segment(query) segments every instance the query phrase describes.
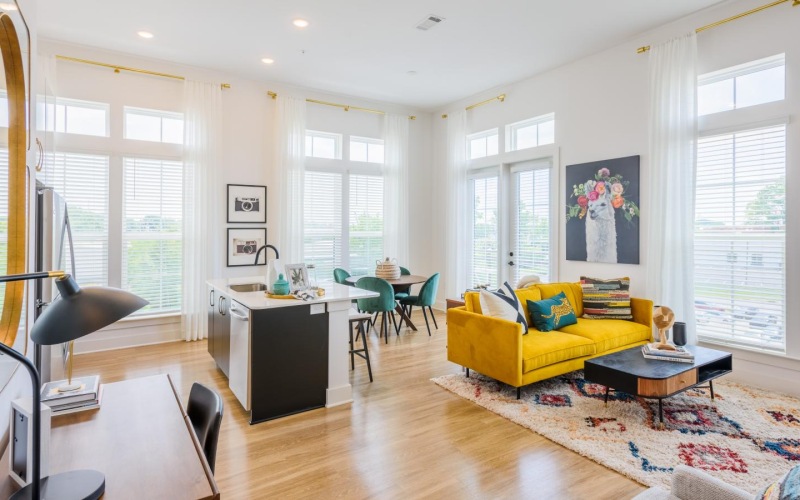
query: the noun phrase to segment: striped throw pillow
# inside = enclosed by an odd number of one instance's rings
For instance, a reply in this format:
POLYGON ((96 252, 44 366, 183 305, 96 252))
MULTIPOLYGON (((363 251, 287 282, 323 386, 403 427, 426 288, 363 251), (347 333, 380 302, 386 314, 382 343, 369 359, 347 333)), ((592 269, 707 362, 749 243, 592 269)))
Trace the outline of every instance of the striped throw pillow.
POLYGON ((585 277, 581 277, 580 281, 583 294, 583 307, 584 311, 583 318, 596 319, 612 319, 633 320, 630 301, 630 281, 628 277, 606 280, 585 277))

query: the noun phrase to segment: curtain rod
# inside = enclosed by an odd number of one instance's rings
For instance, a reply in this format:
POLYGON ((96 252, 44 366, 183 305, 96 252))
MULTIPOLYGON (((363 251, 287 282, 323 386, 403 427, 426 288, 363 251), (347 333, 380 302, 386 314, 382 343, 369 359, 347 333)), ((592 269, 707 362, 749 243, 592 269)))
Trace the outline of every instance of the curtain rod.
MULTIPOLYGON (((467 106, 464 110, 468 111, 492 102, 496 100, 500 102, 504 102, 507 94, 502 94, 497 96, 496 96, 474 104, 467 106)), ((444 119, 448 118, 448 114, 443 114, 440 116, 444 119)))
MULTIPOLYGON (((704 31, 750 15, 784 3, 790 0, 777 0, 773 2, 727 18, 695 29, 695 33, 700 33, 704 31)), ((637 53, 643 53, 649 51, 651 47, 649 45, 640 47, 637 49, 637 53)), ((800 5, 800 0, 793 0, 792 6, 795 7, 800 5)))
MULTIPOLYGON (((306 102, 311 103, 335 107, 341 108, 345 111, 353 110, 376 114, 385 115, 385 111, 367 108, 324 101, 313 99, 306 99, 306 102)), ((268 90, 267 95, 273 100, 277 98, 277 93, 268 90)), ((408 115, 409 120, 416 120, 417 117, 413 115, 408 115)))
MULTIPOLYGON (((55 55, 57 59, 74 62, 98 66, 113 69, 115 73, 120 73, 121 71, 125 71, 161 77, 184 81, 185 77, 181 76, 135 68, 105 63, 61 55, 55 55)), ((223 89, 230 89, 231 85, 227 83, 223 83, 219 85, 223 89)))

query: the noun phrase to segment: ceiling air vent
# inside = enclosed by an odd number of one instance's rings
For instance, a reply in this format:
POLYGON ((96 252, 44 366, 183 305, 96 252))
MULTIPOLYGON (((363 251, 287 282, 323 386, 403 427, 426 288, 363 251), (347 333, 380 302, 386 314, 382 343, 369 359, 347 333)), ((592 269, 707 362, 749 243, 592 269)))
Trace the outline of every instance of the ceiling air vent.
POLYGON ((428 16, 415 27, 420 30, 426 31, 437 25, 445 20, 445 18, 441 16, 433 15, 428 16))

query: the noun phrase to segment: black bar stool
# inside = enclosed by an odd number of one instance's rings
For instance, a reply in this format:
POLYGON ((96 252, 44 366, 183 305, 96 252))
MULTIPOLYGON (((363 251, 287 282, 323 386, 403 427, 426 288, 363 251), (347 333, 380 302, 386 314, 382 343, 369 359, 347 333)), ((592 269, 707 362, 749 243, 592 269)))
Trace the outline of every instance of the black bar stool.
POLYGON ((352 309, 349 311, 349 337, 351 365, 351 370, 354 370, 354 357, 357 355, 366 361, 370 382, 373 383, 373 378, 369 356, 367 341, 368 324, 371 319, 371 315, 367 313, 360 313, 352 309), (355 347, 359 333, 362 341, 362 349, 356 349, 355 347), (357 327, 359 332, 356 336, 354 342, 354 324, 357 327))

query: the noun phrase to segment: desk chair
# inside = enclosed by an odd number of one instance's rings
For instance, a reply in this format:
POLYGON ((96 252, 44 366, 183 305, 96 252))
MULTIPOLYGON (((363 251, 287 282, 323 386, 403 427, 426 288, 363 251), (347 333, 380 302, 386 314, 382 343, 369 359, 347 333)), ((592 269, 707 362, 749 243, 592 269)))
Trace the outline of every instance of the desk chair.
POLYGON ((196 382, 192 385, 186 411, 199 442, 203 450, 212 473, 214 473, 216 451, 223 411, 223 402, 219 394, 202 384, 196 382))
POLYGON ((370 277, 362 277, 357 282, 355 287, 379 293, 379 297, 357 299, 358 309, 362 312, 371 314, 376 313, 380 313, 382 317, 381 332, 385 337, 385 341, 388 345, 388 336, 389 328, 387 314, 394 324, 397 335, 399 336, 399 330, 394 315, 390 313, 395 309, 395 299, 393 287, 389 282, 380 278, 370 277))
POLYGON ((435 272, 422 286, 417 296, 409 296, 400 300, 400 304, 404 309, 407 308, 406 314, 410 316, 412 307, 417 306, 422 308, 429 336, 431 335, 428 319, 425 309, 427 307, 434 322, 436 328, 438 331, 438 325, 431 307, 434 304, 438 288, 439 274, 435 272))

